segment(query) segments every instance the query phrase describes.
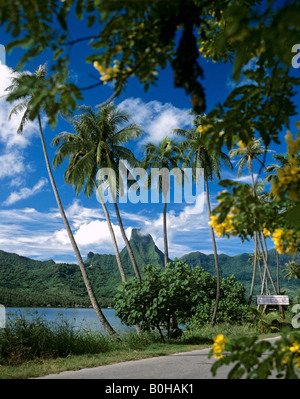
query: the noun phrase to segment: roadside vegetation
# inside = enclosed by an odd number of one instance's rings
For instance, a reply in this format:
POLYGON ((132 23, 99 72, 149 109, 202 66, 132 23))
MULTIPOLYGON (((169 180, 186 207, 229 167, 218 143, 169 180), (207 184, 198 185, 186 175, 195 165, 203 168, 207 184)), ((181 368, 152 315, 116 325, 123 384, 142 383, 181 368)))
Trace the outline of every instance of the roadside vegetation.
POLYGON ((163 343, 158 331, 144 332, 138 334, 134 332, 122 333, 117 340, 102 333, 89 330, 76 330, 67 320, 58 317, 55 321, 50 323, 40 316, 34 315, 28 319, 21 315, 14 319, 9 319, 5 329, 0 330, 0 379, 17 379, 32 378, 68 370, 75 370, 87 367, 93 367, 126 361, 158 356, 210 347, 213 343, 214 337, 221 333, 232 338, 260 336, 258 337, 269 337, 278 334, 278 330, 271 328, 261 330, 260 323, 251 322, 242 324, 220 323, 214 326, 207 324, 197 328, 185 329, 182 335, 175 339, 166 339, 163 343))
POLYGON ((249 312, 257 288, 262 295, 284 295, 279 276, 279 254, 293 257, 285 269, 287 279, 299 279, 300 222, 300 122, 293 119, 297 114, 297 105, 294 100, 300 80, 294 73, 298 66, 298 54, 293 57, 294 42, 299 35, 299 2, 266 2, 262 7, 257 0, 204 2, 197 0, 167 2, 161 1, 150 2, 59 0, 34 2, 35 7, 28 7, 29 1, 3 0, 0 12, 0 24, 13 39, 7 46, 8 50, 21 48, 24 52, 7 92, 7 101, 12 104, 11 115, 24 112, 17 132, 22 134, 27 122, 36 121, 49 178, 60 214, 76 257, 83 283, 91 304, 107 335, 74 331, 66 322, 50 326, 43 320, 27 321, 21 318, 0 332, 0 349, 1 375, 31 377, 50 372, 89 366, 198 348, 202 345, 213 345, 212 353, 217 359, 213 372, 224 363, 237 362, 230 376, 234 378, 248 377, 269 378, 271 368, 277 368, 279 378, 297 378, 300 365, 300 335, 288 320, 295 315, 286 309, 285 321, 259 307, 249 312), (106 177, 100 173, 107 166, 115 173, 122 164, 126 176, 136 167, 183 171, 188 165, 193 171, 193 183, 197 182, 197 169, 203 169, 208 216, 215 267, 215 276, 211 277, 196 267, 192 271, 176 261, 168 266, 169 252, 167 198, 169 186, 163 186, 163 174, 156 183, 162 198, 162 235, 164 244, 164 271, 149 265, 146 275, 141 276, 124 230, 117 203, 126 187, 114 174, 106 177), (63 160, 68 162, 64 175, 65 183, 73 187, 77 195, 83 190, 88 198, 97 191, 111 234, 123 287, 115 299, 115 311, 123 323, 137 327, 138 334, 120 335, 114 330, 102 312, 103 304, 96 294, 65 212, 56 184, 52 167, 62 166, 63 160), (175 88, 182 88, 191 101, 192 128, 185 131, 170 128, 159 144, 147 143, 140 159, 136 159, 135 142, 143 132, 139 126, 129 124, 129 116, 121 116, 112 101, 125 91, 128 82, 133 75, 145 90, 158 81, 159 71, 169 66, 175 88), (221 276, 216 236, 253 241, 252 276, 247 303, 239 285, 232 279, 225 283, 221 276), (215 94, 215 106, 208 108, 202 63, 207 61, 232 65, 232 90, 223 101, 215 94), (135 277, 126 275, 110 222, 111 212, 102 201, 105 186, 110 194, 135 277), (82 75, 78 81, 85 82, 80 88, 70 78, 78 73, 70 57, 72 46, 76 47, 79 42, 84 46, 85 61, 97 75, 96 80, 88 83, 82 75), (57 132, 52 142, 56 149, 54 164, 50 162, 41 121, 45 118, 54 131, 61 117, 72 124, 72 132, 57 132), (114 89, 108 99, 91 109, 83 95, 87 90, 99 88, 100 98, 105 97, 102 85, 114 89), (49 53, 51 61, 49 69, 43 63, 32 73, 26 72, 27 62, 49 53), (211 209, 208 182, 225 188, 217 196, 218 205, 211 209), (274 347, 256 340, 263 333, 282 334, 274 347), (238 168, 237 180, 221 180, 222 169, 232 171, 232 161, 238 168), (271 274, 268 252, 270 242, 276 253, 276 278, 271 274), (267 165, 271 156, 270 147, 283 144, 287 152, 273 156, 272 165, 267 165), (81 37, 79 21, 84 19, 91 35, 81 37), (251 179, 251 185, 240 175, 247 166, 251 179), (178 133, 174 143, 167 136, 178 133), (178 331, 181 323, 186 326, 186 332, 178 331), (71 37, 70 32, 78 30, 77 38, 71 37), (70 29, 70 15, 74 12, 70 29))

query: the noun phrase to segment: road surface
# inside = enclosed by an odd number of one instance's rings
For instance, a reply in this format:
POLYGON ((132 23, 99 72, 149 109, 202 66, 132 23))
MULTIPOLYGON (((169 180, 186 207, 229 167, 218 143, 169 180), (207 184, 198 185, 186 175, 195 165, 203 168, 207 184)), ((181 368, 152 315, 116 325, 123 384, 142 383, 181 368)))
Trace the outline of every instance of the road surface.
POLYGON ((218 369, 216 377, 213 377, 210 370, 212 365, 215 360, 213 357, 208 358, 209 347, 208 349, 197 350, 152 358, 124 362, 116 364, 83 369, 75 371, 67 371, 57 374, 48 375, 40 378, 45 379, 103 379, 107 380, 130 379, 175 379, 226 379, 229 371, 234 365, 224 366, 218 369))

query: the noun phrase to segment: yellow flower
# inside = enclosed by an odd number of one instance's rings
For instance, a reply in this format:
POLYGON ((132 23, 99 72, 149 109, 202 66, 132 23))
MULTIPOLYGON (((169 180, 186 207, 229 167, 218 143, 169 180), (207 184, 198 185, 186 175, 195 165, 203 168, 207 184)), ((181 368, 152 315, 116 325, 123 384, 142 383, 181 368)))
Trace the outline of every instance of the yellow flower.
POLYGON ((228 341, 229 340, 225 338, 223 334, 219 334, 218 336, 214 338, 214 342, 221 345, 226 344, 228 341))
POLYGON ((247 145, 241 140, 240 139, 237 143, 238 146, 243 149, 247 147, 247 145))
POLYGON ((223 353, 225 349, 225 345, 228 341, 228 339, 224 338, 223 334, 219 334, 218 336, 214 338, 214 344, 212 345, 213 353, 215 358, 219 359, 223 357, 223 353))
POLYGON ((263 232, 264 236, 268 237, 269 235, 270 237, 271 233, 268 229, 264 227, 263 230, 263 232))
POLYGON ((106 68, 104 67, 97 61, 94 62, 93 65, 99 72, 102 76, 101 75, 100 80, 106 83, 107 81, 115 79, 119 70, 119 66, 117 61, 115 59, 114 62, 114 66, 112 67, 106 68))
POLYGON ((298 234, 291 229, 285 231, 281 228, 277 228, 272 235, 272 239, 275 245, 275 249, 276 249, 278 253, 282 254, 287 253, 294 255, 297 249, 299 239, 298 234))
POLYGON ((290 348, 289 346, 289 350, 294 353, 295 352, 300 352, 300 347, 298 343, 296 342, 294 342, 290 348))
POLYGON ((287 356, 285 356, 282 361, 283 364, 287 364, 288 360, 289 360, 289 357, 287 356))
POLYGON ((210 124, 206 125, 199 125, 197 129, 198 132, 203 133, 205 133, 213 126, 210 124))

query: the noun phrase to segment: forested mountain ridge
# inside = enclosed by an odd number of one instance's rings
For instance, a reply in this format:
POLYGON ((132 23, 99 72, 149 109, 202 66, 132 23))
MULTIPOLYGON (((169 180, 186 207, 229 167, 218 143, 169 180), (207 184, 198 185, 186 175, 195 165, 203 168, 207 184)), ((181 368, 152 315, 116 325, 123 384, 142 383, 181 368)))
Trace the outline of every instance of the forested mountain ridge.
MULTIPOLYGON (((40 261, 0 250, 0 303, 6 306, 60 306, 64 307, 89 306, 90 304, 79 268, 76 264, 56 263, 52 260, 40 261)), ((102 255, 89 252, 85 261, 85 266, 95 292, 103 307, 110 305, 121 281, 115 256, 103 254, 102 255)), ((137 263, 141 271, 149 263, 163 268, 164 262, 164 255, 155 244, 152 237, 148 234, 141 234, 137 229, 133 229, 130 241, 137 263)), ((249 261, 249 254, 244 253, 237 256, 219 255, 220 271, 222 277, 236 276, 237 280, 244 284, 248 293, 252 277, 252 267, 249 261)), ((179 258, 188 264, 192 270, 195 266, 200 266, 205 270, 215 275, 214 255, 206 255, 200 252, 194 252, 179 258)), ((127 250, 125 247, 120 254, 126 274, 129 278, 134 275, 127 250)), ((276 258, 274 250, 270 250, 268 254, 270 269, 276 281, 276 258)), ((287 283, 280 271, 280 283, 283 288, 297 289, 295 283, 291 281, 287 283)), ((292 257, 283 254, 280 258, 280 269, 284 269, 284 264, 292 257)))

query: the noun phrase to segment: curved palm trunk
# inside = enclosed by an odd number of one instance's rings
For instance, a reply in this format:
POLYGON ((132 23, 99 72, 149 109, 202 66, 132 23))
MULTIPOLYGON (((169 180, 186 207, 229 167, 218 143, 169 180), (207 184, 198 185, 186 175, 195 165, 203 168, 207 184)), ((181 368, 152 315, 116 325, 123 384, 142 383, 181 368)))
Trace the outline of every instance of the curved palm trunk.
MULTIPOLYGON (((254 290, 255 277, 256 271, 256 265, 258 261, 259 263, 258 256, 258 233, 254 231, 254 252, 255 250, 254 259, 255 264, 254 262, 252 281, 251 285, 249 299, 248 301, 249 307, 251 303, 254 290)), ((254 178, 252 161, 252 157, 250 155, 249 157, 249 168, 251 176, 252 184, 252 191, 254 197, 255 195, 255 185, 254 178)), ((262 282, 262 286, 263 288, 264 281, 263 279, 262 282)))
POLYGON ((97 315, 100 322, 107 334, 117 336, 117 334, 111 326, 105 317, 100 307, 91 285, 87 275, 81 255, 75 240, 68 221, 63 208, 56 186, 50 165, 47 152, 45 143, 41 124, 40 115, 38 115, 39 131, 48 174, 51 182, 52 187, 56 200, 58 207, 66 229, 71 243, 76 256, 81 273, 89 296, 92 305, 97 315))
POLYGON ((167 231, 167 215, 166 217, 167 205, 166 198, 165 198, 163 214, 163 229, 164 247, 164 256, 165 268, 166 266, 169 258, 168 255, 168 248, 167 231))
POLYGON ((111 237, 113 244, 117 262, 122 281, 122 282, 126 282, 126 278, 119 251, 115 235, 110 218, 107 208, 104 202, 101 194, 98 189, 97 185, 94 183, 96 189, 98 194, 98 197, 102 206, 105 216, 108 226, 111 237))
POLYGON ((118 206, 116 200, 114 200, 114 205, 116 213, 118 220, 119 225, 123 239, 129 255, 133 268, 135 274, 138 279, 141 280, 141 276, 133 253, 132 250, 130 243, 125 232, 122 220, 120 214, 118 206))
MULTIPOLYGON (((216 243, 215 239, 214 230, 212 226, 210 226, 212 240, 214 255, 216 271, 217 283, 216 298, 215 305, 211 322, 212 327, 215 324, 216 320, 217 313, 219 300, 220 298, 220 272, 218 259, 216 243)), ((205 179, 206 197, 207 201, 208 213, 209 219, 211 215, 211 213, 210 201, 209 194, 208 183, 206 177, 205 179)))
MULTIPOLYGON (((108 211, 100 192, 97 190, 97 186, 94 182, 98 195, 99 198, 104 211, 107 222, 110 232, 115 252, 118 266, 122 281, 122 282, 126 282, 126 278, 119 252, 115 235, 113 229, 108 211)), ((138 334, 142 333, 141 332, 141 329, 139 325, 137 324, 136 323, 135 328, 138 334)), ((125 230, 124 232, 124 233, 126 237, 125 230)))

